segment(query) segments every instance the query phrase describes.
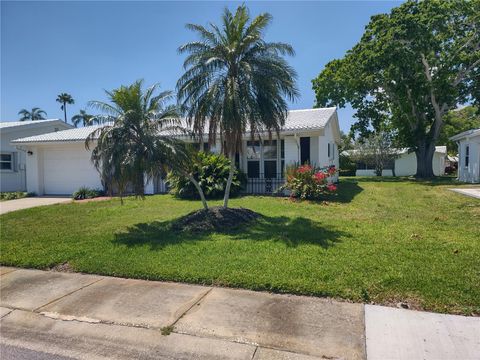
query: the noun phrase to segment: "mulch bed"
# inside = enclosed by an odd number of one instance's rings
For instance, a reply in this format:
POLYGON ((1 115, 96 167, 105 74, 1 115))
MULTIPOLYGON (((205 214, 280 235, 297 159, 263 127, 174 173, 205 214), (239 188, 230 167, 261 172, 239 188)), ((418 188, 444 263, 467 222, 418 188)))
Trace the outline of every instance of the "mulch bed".
POLYGON ((195 233, 208 232, 226 232, 252 222, 256 220, 261 215, 249 209, 241 208, 233 208, 213 207, 208 210, 204 209, 192 212, 180 218, 172 223, 172 230, 179 232, 191 232, 195 233))

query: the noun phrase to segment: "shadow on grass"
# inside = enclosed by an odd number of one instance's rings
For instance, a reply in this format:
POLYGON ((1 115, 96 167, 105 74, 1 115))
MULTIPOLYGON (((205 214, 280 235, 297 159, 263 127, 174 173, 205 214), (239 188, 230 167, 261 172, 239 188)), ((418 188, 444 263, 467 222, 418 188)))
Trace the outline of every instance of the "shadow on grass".
MULTIPOLYGON (((282 216, 278 217, 271 217, 261 216, 257 221, 237 229, 221 233, 237 241, 270 241, 281 242, 290 247, 295 247, 306 244, 314 244, 326 249, 333 246, 341 241, 340 237, 349 237, 349 234, 339 230, 323 227, 318 223, 304 217, 290 218, 282 216)), ((172 221, 165 221, 161 222, 157 222, 137 224, 128 228, 125 232, 115 234, 114 243, 118 245, 125 245, 128 247, 134 247, 148 245, 151 250, 160 250, 166 246, 190 242, 202 241, 211 239, 212 232, 206 232, 198 234, 185 232, 177 232, 171 229, 172 221)))

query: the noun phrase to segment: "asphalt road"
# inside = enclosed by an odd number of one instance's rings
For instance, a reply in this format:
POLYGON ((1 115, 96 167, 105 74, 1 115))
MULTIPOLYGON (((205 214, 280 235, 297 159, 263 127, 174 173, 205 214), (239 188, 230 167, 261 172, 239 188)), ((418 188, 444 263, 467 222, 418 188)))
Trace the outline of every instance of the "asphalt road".
POLYGON ((71 360, 73 359, 62 356, 40 352, 35 351, 15 346, 0 344, 0 359, 5 360, 71 360))

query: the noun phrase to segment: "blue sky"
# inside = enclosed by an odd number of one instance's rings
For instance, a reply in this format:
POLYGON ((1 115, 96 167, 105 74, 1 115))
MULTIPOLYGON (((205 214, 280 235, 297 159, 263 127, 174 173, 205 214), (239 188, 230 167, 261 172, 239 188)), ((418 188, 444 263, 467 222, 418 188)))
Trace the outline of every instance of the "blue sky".
MULTIPOLYGON (((176 53, 178 46, 195 38, 193 33, 184 28, 186 23, 195 23, 205 25, 209 22, 218 22, 224 7, 235 9, 239 2, 129 2, 122 1, 50 2, 37 1, 31 2, 1 1, 1 121, 16 120, 18 111, 23 108, 41 107, 47 112, 49 118, 64 118, 59 105, 55 100, 59 92, 68 92, 75 98, 75 104, 68 109, 69 118, 85 107, 88 100, 105 100, 104 89, 109 90, 143 77, 147 85, 159 82, 163 89, 174 89, 176 81, 182 72, 183 56, 176 53)), ((272 13, 273 21, 266 34, 267 40, 289 42, 296 50, 296 56, 288 60, 298 73, 298 85, 302 97, 291 105, 291 109, 310 108, 314 105, 314 93, 311 87, 311 81, 330 60, 341 57, 359 40, 370 17, 375 14, 387 12, 400 2, 337 1, 333 2, 246 2, 253 16, 262 12, 272 13)), ((339 114, 341 130, 348 131, 353 121, 351 109, 342 109, 339 114)))

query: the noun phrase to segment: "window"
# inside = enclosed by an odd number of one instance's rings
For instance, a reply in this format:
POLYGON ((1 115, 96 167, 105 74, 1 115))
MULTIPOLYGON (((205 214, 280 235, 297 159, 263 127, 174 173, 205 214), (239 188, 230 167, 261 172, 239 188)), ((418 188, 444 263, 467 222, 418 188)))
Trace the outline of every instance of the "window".
POLYGON ((300 137, 300 158, 301 164, 310 163, 310 137, 300 137))
POLYGON ((258 161, 248 161, 247 164, 247 174, 248 178, 259 178, 260 176, 260 162, 258 161))
POLYGON ((267 159, 276 159, 277 157, 277 141, 275 140, 271 140, 273 141, 264 141, 264 158, 267 159))
POLYGON ((247 157, 247 176, 250 178, 260 178, 260 162, 261 150, 259 141, 247 141, 247 149, 246 153, 247 157))
POLYGON ((327 146, 327 153, 329 160, 331 156, 331 154, 330 143, 328 143, 327 146))
POLYGON ((13 154, 9 153, 1 153, 0 158, 0 169, 3 170, 13 170, 13 154))
POLYGON ((272 140, 270 141, 264 141, 263 144, 264 169, 264 178, 277 178, 277 140, 272 140))
POLYGON ((255 159, 259 160, 260 158, 260 151, 261 153, 260 146, 260 142, 258 141, 247 141, 247 160, 251 160, 255 159))
POLYGON ((466 145, 465 150, 465 167, 468 167, 469 165, 469 145, 466 145))

